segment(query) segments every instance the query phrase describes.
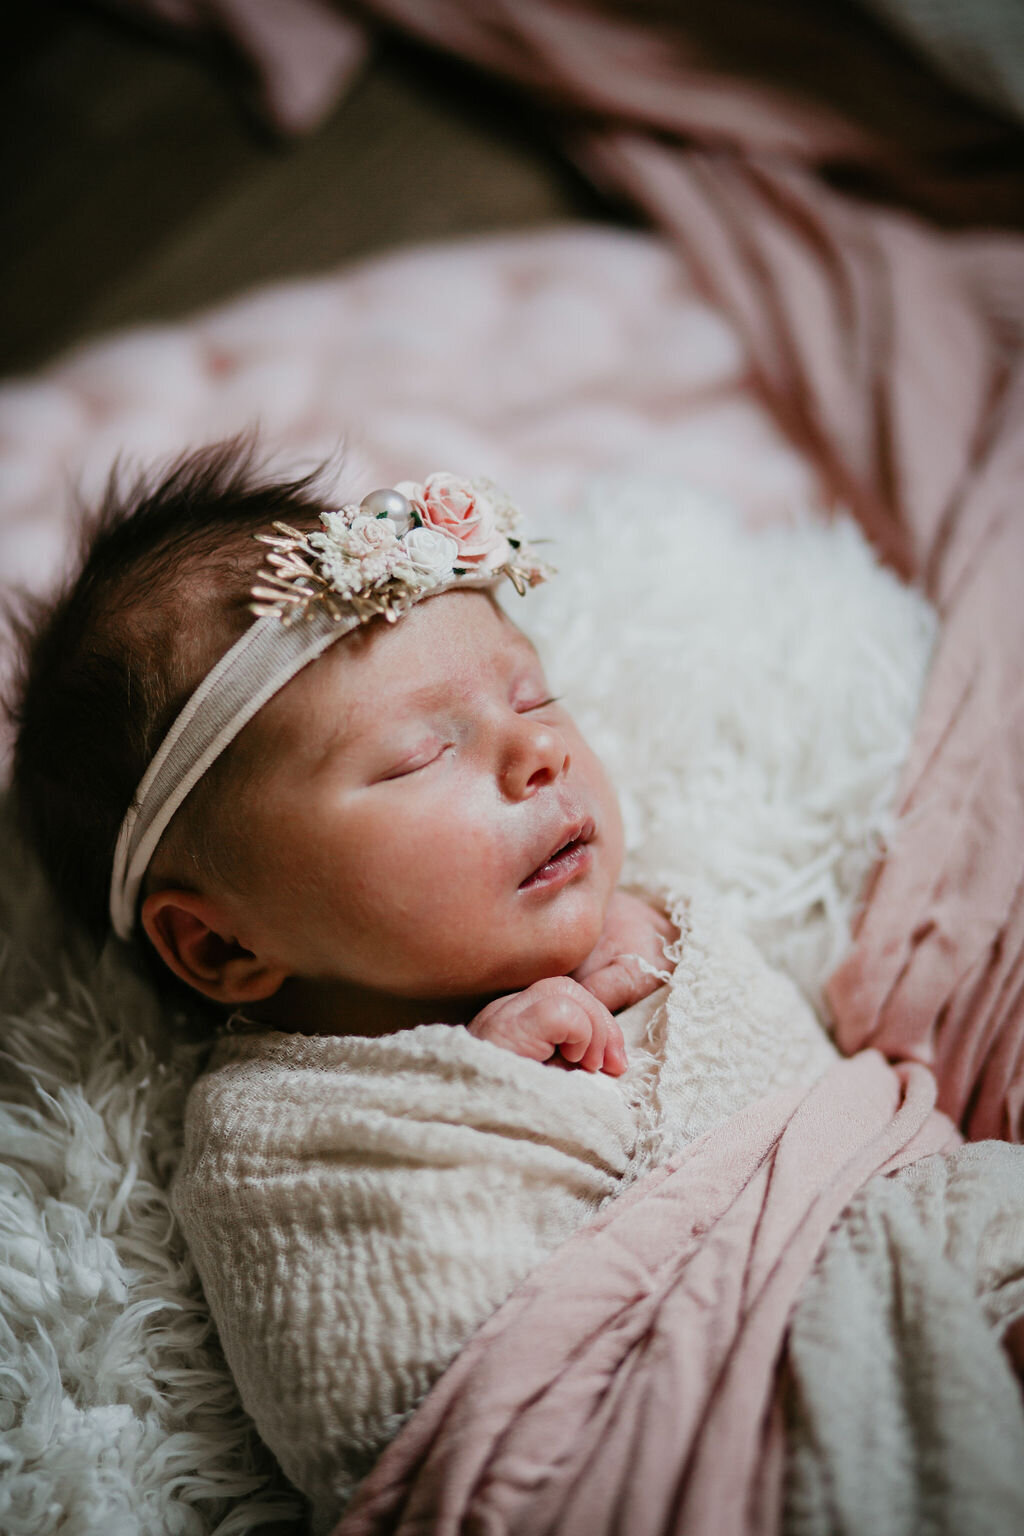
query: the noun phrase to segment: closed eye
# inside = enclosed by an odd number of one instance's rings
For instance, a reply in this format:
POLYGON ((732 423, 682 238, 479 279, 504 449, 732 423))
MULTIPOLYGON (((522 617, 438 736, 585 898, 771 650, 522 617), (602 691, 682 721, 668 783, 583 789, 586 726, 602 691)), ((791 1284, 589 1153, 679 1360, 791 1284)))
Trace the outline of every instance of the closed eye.
POLYGON ((399 764, 379 776, 377 782, 388 782, 407 777, 429 767, 443 758, 448 750, 450 743, 440 743, 436 749, 432 749, 429 754, 418 754, 414 757, 399 764))
POLYGON ((526 713, 542 709, 556 704, 561 702, 563 696, 551 696, 533 703, 522 706, 520 712, 526 713))

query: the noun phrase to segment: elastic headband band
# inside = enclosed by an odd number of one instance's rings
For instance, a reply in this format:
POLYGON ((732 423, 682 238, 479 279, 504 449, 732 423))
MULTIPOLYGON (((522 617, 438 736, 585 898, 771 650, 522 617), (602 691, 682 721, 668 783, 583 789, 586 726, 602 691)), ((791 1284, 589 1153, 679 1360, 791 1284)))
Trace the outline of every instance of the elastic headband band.
POLYGON ((172 818, 203 775, 257 713, 293 677, 334 643, 377 615, 393 623, 417 601, 457 588, 488 588, 507 576, 520 592, 551 574, 528 546, 511 536, 518 518, 514 508, 487 483, 434 474, 424 485, 372 492, 362 503, 322 515, 323 532, 307 534, 278 523, 273 534, 255 536, 274 549, 254 591, 256 620, 202 680, 173 723, 145 773, 120 828, 113 861, 109 906, 112 928, 123 941, 132 937, 140 889, 153 854, 172 818))
POLYGON ((142 881, 158 842, 176 812, 201 777, 261 707, 299 671, 347 631, 321 613, 301 628, 286 627, 274 618, 258 618, 206 677, 174 722, 140 784, 121 827, 114 856, 110 903, 110 921, 119 938, 130 939, 134 927, 136 905, 142 881))

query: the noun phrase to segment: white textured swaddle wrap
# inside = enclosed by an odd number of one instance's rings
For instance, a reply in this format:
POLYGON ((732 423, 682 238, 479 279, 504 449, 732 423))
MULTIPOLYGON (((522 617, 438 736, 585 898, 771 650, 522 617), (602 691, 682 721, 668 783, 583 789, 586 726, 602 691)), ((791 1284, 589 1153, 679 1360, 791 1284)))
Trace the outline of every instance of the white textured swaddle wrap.
POLYGON ((466 1341, 530 1270, 641 1173, 766 1091, 818 1077, 836 1055, 814 1015, 787 979, 767 966, 752 945, 706 909, 682 908, 679 960, 672 983, 621 1016, 631 1067, 622 1079, 555 1070, 476 1039, 461 1027, 435 1024, 377 1038, 263 1033, 225 1037, 189 1098, 185 1153, 175 1186, 175 1202, 245 1405, 289 1476, 313 1500, 316 1529, 330 1529, 355 1484, 466 1341))

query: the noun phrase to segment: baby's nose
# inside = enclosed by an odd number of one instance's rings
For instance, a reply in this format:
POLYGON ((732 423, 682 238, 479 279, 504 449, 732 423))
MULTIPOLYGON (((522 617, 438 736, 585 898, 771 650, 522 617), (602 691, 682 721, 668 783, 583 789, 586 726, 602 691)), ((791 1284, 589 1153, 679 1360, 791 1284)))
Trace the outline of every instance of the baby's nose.
POLYGON ((516 729, 509 738, 502 773, 502 788, 508 799, 519 800, 527 798, 541 788, 554 782, 566 772, 570 763, 570 755, 564 738, 558 730, 547 724, 520 716, 516 729))

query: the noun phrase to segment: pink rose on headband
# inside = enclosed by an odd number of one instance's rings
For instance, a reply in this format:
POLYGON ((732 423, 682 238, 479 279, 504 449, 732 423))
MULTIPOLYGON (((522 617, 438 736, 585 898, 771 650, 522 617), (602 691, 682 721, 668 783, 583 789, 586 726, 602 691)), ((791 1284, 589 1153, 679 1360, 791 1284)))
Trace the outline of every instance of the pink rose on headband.
POLYGON ((489 495, 474 482, 442 472, 431 475, 422 486, 407 484, 397 487, 406 495, 425 526, 453 538, 458 546, 457 566, 487 571, 496 570, 507 562, 511 551, 507 539, 500 525, 498 509, 489 495))

